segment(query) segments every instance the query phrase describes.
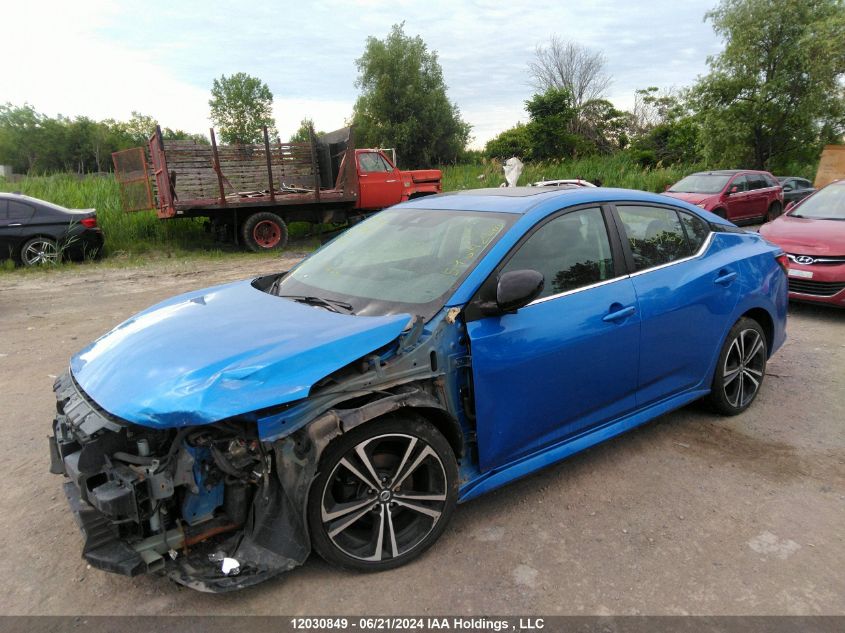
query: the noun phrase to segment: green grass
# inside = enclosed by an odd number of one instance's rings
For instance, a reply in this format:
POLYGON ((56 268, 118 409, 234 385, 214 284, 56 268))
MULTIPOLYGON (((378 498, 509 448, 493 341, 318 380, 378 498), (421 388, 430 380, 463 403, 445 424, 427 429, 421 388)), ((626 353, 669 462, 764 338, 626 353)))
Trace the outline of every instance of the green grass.
MULTIPOLYGON (((572 178, 581 178, 594 183, 599 182, 604 186, 637 189, 654 192, 663 192, 666 186, 672 184, 691 172, 703 169, 703 164, 678 165, 648 169, 643 168, 625 152, 609 156, 595 156, 574 160, 565 160, 536 163, 527 163, 518 184, 523 185, 541 180, 572 178)), ((447 166, 443 168, 443 183, 445 191, 486 187, 496 187, 505 182, 501 164, 492 162, 482 165, 469 165, 447 166), (485 178, 479 179, 482 174, 485 178)))
POLYGON ((96 176, 78 177, 67 173, 41 177, 28 177, 14 183, 0 178, 0 191, 16 191, 70 208, 96 208, 99 225, 106 236, 106 255, 135 254, 156 251, 173 254, 183 251, 211 249, 215 246, 211 237, 204 229, 200 220, 186 219, 165 222, 159 221, 153 211, 126 213, 122 210, 117 182, 113 178, 96 176))
MULTIPOLYGON (((158 259, 176 257, 219 257, 240 251, 235 245, 217 243, 203 226, 205 218, 191 219, 183 218, 165 221, 159 220, 154 211, 124 212, 121 205, 118 184, 112 177, 98 176, 77 177, 71 174, 27 177, 14 183, 0 177, 0 191, 14 191, 71 208, 96 208, 98 223, 105 235, 105 261, 114 264, 135 265, 141 259, 158 259)), ((300 250, 313 250, 318 244, 316 238, 308 237, 311 227, 306 223, 292 223, 289 228, 293 248, 300 250)), ((0 263, 0 270, 14 270, 14 264, 7 260, 0 263)))

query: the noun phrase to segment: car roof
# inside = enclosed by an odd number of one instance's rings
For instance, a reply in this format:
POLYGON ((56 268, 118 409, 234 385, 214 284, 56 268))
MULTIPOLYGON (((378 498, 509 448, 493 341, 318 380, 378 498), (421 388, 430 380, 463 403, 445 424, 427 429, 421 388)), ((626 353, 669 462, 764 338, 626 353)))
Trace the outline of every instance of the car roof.
MULTIPOLYGON (((464 190, 431 196, 425 196, 397 205, 393 208, 410 208, 436 210, 475 211, 544 215, 566 207, 592 203, 615 202, 647 202, 682 207, 703 216, 701 209, 672 197, 636 190, 599 187, 554 188, 532 187, 513 187, 464 190)), ((725 222, 713 216, 714 220, 707 215, 707 220, 725 222)))
POLYGON ((5 199, 11 199, 25 201, 32 204, 42 204, 46 203, 46 201, 26 195, 20 192, 0 192, 0 198, 5 199))
POLYGON ((732 175, 744 173, 766 174, 769 173, 763 170, 745 169, 724 169, 722 170, 710 170, 706 171, 696 172, 690 175, 732 175))

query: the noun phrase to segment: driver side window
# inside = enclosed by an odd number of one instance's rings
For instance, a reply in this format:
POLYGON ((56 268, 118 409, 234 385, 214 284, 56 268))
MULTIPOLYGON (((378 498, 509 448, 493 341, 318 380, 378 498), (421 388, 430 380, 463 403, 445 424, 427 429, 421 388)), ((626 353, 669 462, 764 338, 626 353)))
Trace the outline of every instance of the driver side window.
POLYGON ((500 274, 514 270, 532 269, 542 273, 545 280, 544 288, 540 298, 555 295, 599 282, 615 276, 610 244, 600 208, 588 208, 564 214, 553 219, 536 230, 519 248, 502 269, 500 274))
POLYGON ((364 153, 359 156, 359 162, 361 171, 366 173, 377 172, 387 172, 391 170, 387 164, 377 152, 369 152, 368 153, 364 153))

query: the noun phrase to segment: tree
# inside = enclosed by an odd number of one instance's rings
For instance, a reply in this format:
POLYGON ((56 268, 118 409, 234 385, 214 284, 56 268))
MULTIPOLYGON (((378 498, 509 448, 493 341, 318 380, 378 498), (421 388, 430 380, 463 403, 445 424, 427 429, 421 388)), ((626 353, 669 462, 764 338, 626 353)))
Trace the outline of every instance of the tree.
POLYGON ((228 77, 224 74, 218 79, 214 79, 209 104, 211 111, 211 119, 219 130, 223 143, 237 143, 244 144, 261 142, 263 138, 262 127, 266 125, 271 136, 276 136, 275 123, 272 113, 273 96, 268 86, 258 78, 239 72, 228 77))
POLYGON ((705 157, 711 162, 725 165, 774 168, 795 159, 811 160, 817 156, 821 145, 845 132, 845 46, 842 38, 845 31, 845 7, 841 0, 724 0, 705 16, 725 42, 725 48, 719 55, 709 58, 710 71, 693 89, 693 100, 702 120, 705 157))
POLYGON ((504 131, 486 143, 484 153, 489 158, 505 159, 514 156, 524 159, 529 158, 531 154, 531 142, 528 132, 528 126, 518 122, 517 125, 504 131))
POLYGON ((43 128, 44 116, 37 112, 31 105, 15 106, 9 102, 0 106, 0 164, 11 164, 14 170, 18 172, 27 172, 35 170, 39 159, 48 149, 43 128))
POLYGON ((395 26, 384 40, 368 37, 363 55, 356 61, 359 74, 356 84, 362 91, 354 106, 353 120, 358 144, 380 147, 395 147, 402 163, 413 168, 454 161, 468 142, 471 126, 461 119, 459 109, 448 98, 442 71, 435 51, 430 51, 419 36, 412 37, 405 35, 402 23, 395 26))
POLYGON ((628 113, 621 111, 614 107, 612 103, 604 99, 594 99, 583 104, 578 114, 581 121, 580 134, 585 143, 581 143, 589 153, 609 154, 617 150, 625 148, 629 141, 627 130, 629 119, 628 113))
POLYGON ((612 81, 611 76, 605 72, 606 59, 601 51, 593 51, 577 43, 564 41, 556 36, 551 36, 547 45, 538 45, 535 50, 535 59, 529 63, 529 74, 533 80, 535 88, 542 93, 552 89, 563 89, 571 95, 572 104, 579 115, 572 119, 571 132, 579 133, 582 121, 580 113, 586 103, 604 98, 606 92, 612 81))
POLYGON ((530 119, 526 129, 531 147, 531 158, 537 160, 570 157, 578 153, 581 139, 570 131, 572 121, 576 115, 573 98, 567 89, 551 88, 540 94, 536 94, 525 103, 530 119))
POLYGON ((701 160, 701 127, 698 116, 690 110, 687 92, 680 92, 673 90, 660 90, 654 86, 636 91, 634 107, 629 116, 627 133, 632 140, 631 147, 637 160, 644 166, 650 166, 697 162, 701 160))
MULTIPOLYGON (((290 143, 310 143, 311 135, 311 130, 314 129, 313 119, 306 117, 301 120, 299 128, 294 133, 289 140, 290 143)), ((323 132, 315 132, 316 137, 325 133, 323 132)))

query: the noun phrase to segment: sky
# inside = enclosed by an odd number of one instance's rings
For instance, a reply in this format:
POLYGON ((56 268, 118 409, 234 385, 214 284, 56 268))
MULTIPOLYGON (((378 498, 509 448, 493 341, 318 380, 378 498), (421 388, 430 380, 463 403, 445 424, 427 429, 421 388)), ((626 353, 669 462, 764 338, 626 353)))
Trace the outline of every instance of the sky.
POLYGON ((703 16, 717 0, 653 0, 647 3, 622 0, 539 1, 471 0, 353 0, 233 2, 183 0, 132 2, 113 0, 28 0, 6 4, 0 11, 4 37, 0 37, 0 103, 30 104, 43 114, 128 119, 134 110, 153 116, 165 127, 201 133, 208 132, 209 93, 213 78, 242 71, 263 79, 274 93, 274 114, 281 137, 286 140, 305 116, 313 119, 318 130, 329 131, 345 125, 357 96, 355 60, 361 56, 368 36, 385 38, 393 24, 404 21, 407 35, 418 35, 438 54, 450 97, 473 128, 473 147, 479 147, 500 132, 527 118, 523 103, 533 92, 527 68, 537 46, 553 35, 604 52, 613 81, 606 96, 619 108, 630 108, 636 89, 651 86, 666 88, 687 86, 707 70, 706 59, 722 46, 703 16))

